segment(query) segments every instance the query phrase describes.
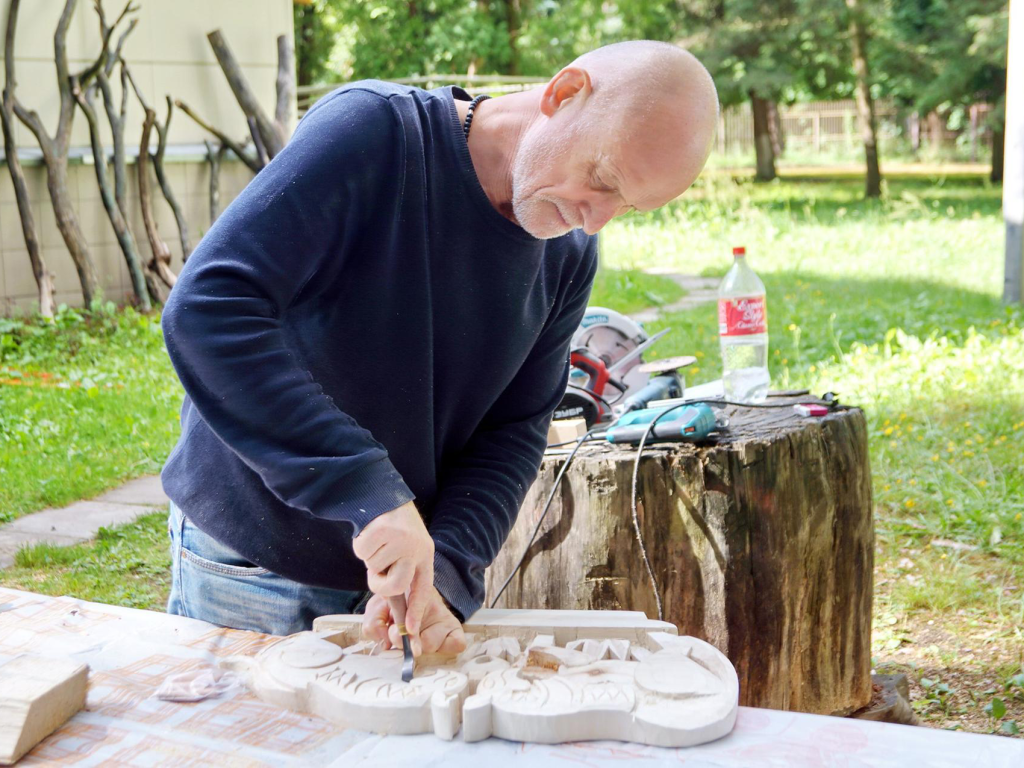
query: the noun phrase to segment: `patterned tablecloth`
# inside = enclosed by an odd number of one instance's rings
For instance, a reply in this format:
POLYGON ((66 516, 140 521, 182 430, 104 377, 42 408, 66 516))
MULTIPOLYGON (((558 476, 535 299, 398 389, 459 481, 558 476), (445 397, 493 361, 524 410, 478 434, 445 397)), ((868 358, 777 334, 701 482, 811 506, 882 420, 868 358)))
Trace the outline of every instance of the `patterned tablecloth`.
POLYGON ((322 719, 297 714, 262 703, 242 689, 197 703, 173 703, 152 698, 157 687, 167 676, 217 662, 220 657, 257 652, 276 638, 258 633, 219 628, 202 622, 148 611, 121 608, 0 588, 0 665, 21 653, 71 657, 91 665, 87 708, 35 748, 19 765, 143 766, 288 766, 292 765, 389 766, 492 768, 509 763, 578 766, 669 765, 739 767, 886 766, 945 766, 1024 767, 1024 740, 967 734, 742 707, 734 732, 722 740, 695 748, 671 750, 613 742, 589 742, 554 746, 516 743, 493 739, 474 744, 441 741, 433 736, 385 737, 342 729, 322 719))

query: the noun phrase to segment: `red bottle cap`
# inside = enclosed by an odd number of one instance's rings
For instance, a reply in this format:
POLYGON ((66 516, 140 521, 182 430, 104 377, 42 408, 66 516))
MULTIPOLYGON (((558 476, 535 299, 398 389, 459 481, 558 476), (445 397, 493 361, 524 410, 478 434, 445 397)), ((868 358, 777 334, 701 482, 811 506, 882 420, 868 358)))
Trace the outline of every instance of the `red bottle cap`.
POLYGON ((734 256, 745 256, 745 247, 739 246, 741 247, 735 247, 731 250, 734 256))

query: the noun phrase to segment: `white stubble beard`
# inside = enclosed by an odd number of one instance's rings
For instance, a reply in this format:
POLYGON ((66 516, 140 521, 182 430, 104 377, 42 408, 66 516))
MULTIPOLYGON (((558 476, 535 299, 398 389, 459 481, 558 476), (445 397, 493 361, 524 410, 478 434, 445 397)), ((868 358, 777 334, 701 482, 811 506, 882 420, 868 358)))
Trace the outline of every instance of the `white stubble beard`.
POLYGON ((512 166, 512 208, 519 225, 531 235, 539 239, 552 239, 566 234, 576 227, 563 201, 557 198, 539 195, 524 196, 525 179, 532 167, 542 166, 547 161, 551 161, 557 154, 555 147, 538 145, 527 135, 520 146, 512 166), (548 205, 554 205, 567 224, 552 220, 548 205))

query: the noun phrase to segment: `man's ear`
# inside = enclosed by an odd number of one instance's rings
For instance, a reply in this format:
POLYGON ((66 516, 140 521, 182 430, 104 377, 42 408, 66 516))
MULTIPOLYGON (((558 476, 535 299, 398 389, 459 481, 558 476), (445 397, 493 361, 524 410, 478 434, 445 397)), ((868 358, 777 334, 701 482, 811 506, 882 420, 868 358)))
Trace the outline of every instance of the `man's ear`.
POLYGON ((585 97, 590 94, 592 88, 589 73, 585 70, 578 67, 569 66, 563 69, 551 79, 543 91, 541 99, 541 111, 545 116, 550 117, 565 103, 578 95, 585 97))

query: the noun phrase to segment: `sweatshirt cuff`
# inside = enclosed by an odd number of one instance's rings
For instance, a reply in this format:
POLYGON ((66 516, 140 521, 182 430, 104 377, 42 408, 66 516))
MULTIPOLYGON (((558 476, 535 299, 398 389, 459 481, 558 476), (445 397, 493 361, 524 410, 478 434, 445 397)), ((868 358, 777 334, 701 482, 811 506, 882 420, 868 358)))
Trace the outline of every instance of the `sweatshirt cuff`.
POLYGON ((444 599, 459 621, 463 623, 481 607, 481 603, 466 586, 453 563, 441 553, 435 551, 434 560, 434 583, 435 587, 444 599))
POLYGON ((330 502, 316 512, 317 517, 333 521, 346 521, 354 525, 353 537, 357 536, 365 526, 377 517, 415 499, 415 497, 389 458, 385 457, 365 466, 347 473, 339 480, 330 502))

